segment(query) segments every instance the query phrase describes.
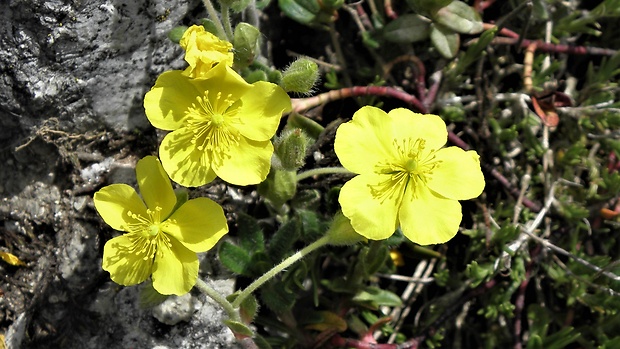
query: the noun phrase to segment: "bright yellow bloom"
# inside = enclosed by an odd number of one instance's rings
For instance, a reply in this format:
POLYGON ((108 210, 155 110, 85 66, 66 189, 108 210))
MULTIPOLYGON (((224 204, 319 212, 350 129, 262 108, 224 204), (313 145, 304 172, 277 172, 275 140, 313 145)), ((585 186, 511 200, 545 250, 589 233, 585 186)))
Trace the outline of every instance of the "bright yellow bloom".
POLYGON ((291 102, 289 96, 277 85, 266 82, 256 82, 250 85, 229 67, 219 63, 206 74, 204 79, 192 79, 185 76, 179 71, 169 71, 160 75, 151 91, 146 94, 144 102, 147 117, 154 126, 161 129, 173 131, 164 138, 159 149, 159 155, 164 168, 172 180, 184 186, 199 186, 210 182, 217 177, 235 185, 247 185, 261 183, 269 172, 273 146, 270 140, 276 131, 282 114, 291 110, 291 102))
POLYGON ((380 109, 367 106, 357 111, 352 120, 340 126, 335 137, 335 151, 343 166, 348 170, 359 175, 347 182, 341 190, 339 200, 344 215, 349 218, 355 231, 371 240, 388 239, 399 225, 404 235, 412 241, 422 245, 443 243, 449 240, 456 234, 462 218, 461 207, 457 200, 465 200, 474 198, 481 194, 485 184, 476 151, 465 151, 457 147, 442 148, 447 140, 446 125, 439 116, 418 114, 402 108, 386 113, 380 109))
POLYGON ((182 73, 193 78, 203 77, 212 67, 221 62, 226 65, 232 66, 234 57, 232 44, 226 41, 221 40, 212 33, 205 31, 204 26, 194 25, 186 30, 180 41, 181 47, 186 51, 185 55, 185 59, 190 66, 182 73))
POLYGON ((210 250, 228 230, 226 219, 222 208, 215 202, 207 198, 198 198, 187 201, 174 211, 177 200, 171 184, 158 159, 152 156, 147 156, 139 161, 135 168, 142 199, 131 186, 124 184, 113 184, 105 187, 94 194, 95 207, 105 222, 115 229, 127 233, 107 241, 104 247, 102 267, 109 272, 113 281, 119 284, 128 286, 140 283, 152 275, 153 286, 159 293, 181 295, 189 292, 195 284, 198 275, 199 263, 196 253, 210 250))

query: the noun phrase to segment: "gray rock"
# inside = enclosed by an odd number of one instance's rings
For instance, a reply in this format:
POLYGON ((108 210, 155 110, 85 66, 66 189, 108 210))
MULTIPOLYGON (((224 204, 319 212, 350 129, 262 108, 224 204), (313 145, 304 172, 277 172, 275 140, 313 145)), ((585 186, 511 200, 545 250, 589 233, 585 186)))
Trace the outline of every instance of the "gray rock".
MULTIPOLYGON (((194 294, 192 302, 176 305, 176 320, 166 314, 168 326, 155 319, 152 310, 139 307, 138 287, 120 287, 109 280, 109 275, 101 270, 101 252, 103 243, 113 235, 111 229, 104 226, 93 208, 92 194, 103 185, 116 182, 133 184, 135 180, 134 164, 146 150, 132 148, 130 138, 151 129, 144 115, 142 99, 160 73, 167 70, 183 68, 182 49, 167 39, 167 32, 200 11, 200 0, 6 0, 0 12, 0 164, 0 226, 13 244, 6 247, 27 263, 27 267, 13 267, 0 264, 0 270, 10 283, 2 286, 3 295, 0 299, 0 317, 3 323, 12 323, 8 328, 0 328, 0 333, 6 333, 9 348, 39 348, 60 347, 69 349, 148 348, 237 348, 232 332, 220 323, 225 314, 202 295, 194 294)), ((227 292, 232 290, 233 280, 220 280, 227 292)))
POLYGON ((190 320, 195 311, 203 304, 198 303, 189 293, 181 296, 175 296, 169 297, 163 302, 153 308, 153 316, 162 323, 168 325, 175 325, 182 321, 186 322, 190 320))

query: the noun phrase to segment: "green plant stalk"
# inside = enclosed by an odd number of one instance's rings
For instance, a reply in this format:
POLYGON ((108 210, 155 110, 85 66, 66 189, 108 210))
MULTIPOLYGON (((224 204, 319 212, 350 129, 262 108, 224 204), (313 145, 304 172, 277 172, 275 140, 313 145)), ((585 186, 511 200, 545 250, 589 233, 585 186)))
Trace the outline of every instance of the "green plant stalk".
POLYGON ((231 40, 228 36, 220 19, 217 12, 214 7, 211 1, 212 0, 202 0, 203 4, 205 7, 209 16, 213 22, 216 27, 218 34, 219 39, 224 39, 228 41, 232 41, 231 40))
POLYGON ((230 20, 230 7, 229 5, 224 3, 225 2, 220 2, 220 6, 222 18, 222 22, 224 30, 228 39, 231 43, 234 37, 230 20))
POLYGON ((292 255, 285 259, 254 281, 243 290, 239 294, 232 304, 232 308, 238 308, 246 298, 265 283, 290 266, 322 246, 329 244, 330 240, 329 236, 325 235, 319 239, 292 255))
POLYGON ((298 182, 305 179, 316 175, 333 174, 343 174, 356 175, 355 173, 351 172, 346 169, 342 167, 328 167, 324 168, 318 168, 299 173, 296 178, 298 182))
POLYGON ((212 299, 222 307, 226 312, 231 320, 240 322, 240 314, 232 304, 222 295, 214 289, 208 285, 202 279, 198 278, 196 282, 195 287, 201 292, 212 299))

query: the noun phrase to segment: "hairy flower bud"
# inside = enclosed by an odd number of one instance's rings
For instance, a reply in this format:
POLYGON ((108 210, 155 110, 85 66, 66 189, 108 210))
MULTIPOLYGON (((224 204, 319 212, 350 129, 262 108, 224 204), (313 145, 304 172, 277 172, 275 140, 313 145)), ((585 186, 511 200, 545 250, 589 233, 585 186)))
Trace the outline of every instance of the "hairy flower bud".
POLYGON ((247 23, 241 22, 236 27, 234 31, 233 47, 235 51, 234 60, 235 65, 240 68, 246 67, 252 63, 259 51, 260 31, 255 27, 247 23))
POLYGON ((299 58, 299 59, 290 64, 283 73, 282 79, 280 85, 286 92, 294 92, 304 94, 310 94, 314 86, 317 82, 319 78, 318 65, 312 61, 306 58, 299 58))
POLYGON ((276 139, 274 143, 275 153, 283 170, 295 171, 305 164, 306 151, 310 140, 306 134, 299 128, 285 130, 281 136, 276 139))

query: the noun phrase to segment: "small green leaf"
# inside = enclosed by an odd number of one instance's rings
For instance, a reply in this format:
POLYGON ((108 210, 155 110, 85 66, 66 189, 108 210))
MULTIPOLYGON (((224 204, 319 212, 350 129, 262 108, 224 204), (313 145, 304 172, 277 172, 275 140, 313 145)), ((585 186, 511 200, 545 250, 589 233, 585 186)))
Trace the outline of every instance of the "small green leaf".
POLYGON ((178 44, 180 41, 185 32, 188 28, 187 26, 177 26, 172 29, 168 34, 168 38, 173 42, 178 44))
POLYGON ((465 3, 460 1, 455 1, 438 10, 432 17, 434 22, 442 25, 456 32, 466 34, 476 34, 483 31, 482 21, 480 15, 471 7, 465 3))
POLYGON ((429 37, 430 31, 430 21, 415 14, 406 14, 387 24, 384 29, 384 38, 388 41, 399 43, 413 43, 425 40, 429 37))
POLYGON ((272 281, 264 285, 261 289, 261 298, 264 304, 273 311, 277 313, 283 313, 291 309, 295 303, 296 299, 296 294, 292 292, 285 287, 283 287, 282 283, 277 281, 272 281))
POLYGON ((353 301, 369 307, 377 310, 380 306, 394 306, 394 307, 402 305, 402 301, 399 296, 390 291, 384 290, 378 287, 368 286, 361 291, 356 294, 352 299, 353 301))
POLYGON ((408 5, 417 13, 422 15, 427 16, 432 13, 434 13, 439 9, 448 5, 455 0, 407 0, 408 5))
POLYGON ((454 58, 458 51, 460 43, 460 39, 458 34, 447 28, 438 24, 432 24, 431 27, 430 38, 433 45, 442 56, 448 59, 454 58))
POLYGON ((242 320, 248 323, 251 323, 256 315, 259 307, 258 303, 256 299, 252 294, 244 299, 240 306, 240 313, 242 320))
POLYGON ((255 218, 242 212, 238 212, 236 221, 237 223, 237 229, 240 240, 240 247, 247 251, 264 251, 265 247, 263 232, 255 218))
POLYGON ((303 24, 309 24, 315 21, 317 15, 320 11, 320 6, 317 1, 313 0, 278 0, 279 7, 284 13, 286 15, 292 19, 303 24))
POLYGON ((226 326, 230 328, 233 333, 237 336, 246 337, 252 337, 254 334, 252 330, 246 325, 240 322, 231 320, 223 320, 223 322, 226 326))
MULTIPOLYGON (((360 258, 363 263, 365 275, 369 276, 375 274, 385 263, 389 257, 389 250, 382 242, 378 241, 374 241, 370 243, 369 248, 364 249, 361 251, 368 251, 364 254, 360 253, 360 258)), ((360 235, 359 237, 360 241, 362 238, 360 235)))
POLYGON ((283 258, 292 252, 293 243, 298 239, 301 234, 301 226, 299 219, 295 218, 284 224, 284 225, 274 234, 269 243, 267 253, 273 262, 276 263, 280 262, 283 258))
POLYGON ((219 251, 219 258, 223 265, 233 272, 241 275, 245 275, 249 264, 251 260, 249 253, 241 247, 234 245, 226 241, 221 244, 219 251))

